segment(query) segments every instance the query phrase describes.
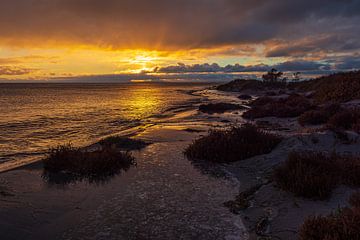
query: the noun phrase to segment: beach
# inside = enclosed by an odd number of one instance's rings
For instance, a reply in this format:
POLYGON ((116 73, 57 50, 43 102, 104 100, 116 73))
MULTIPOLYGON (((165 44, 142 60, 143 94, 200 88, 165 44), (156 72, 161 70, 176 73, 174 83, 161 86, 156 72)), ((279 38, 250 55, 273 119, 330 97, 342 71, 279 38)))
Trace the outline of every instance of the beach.
MULTIPOLYGON (((271 152, 231 163, 217 163, 191 161, 185 157, 184 151, 194 140, 206 135, 209 129, 222 129, 248 122, 239 115, 248 108, 249 100, 238 99, 239 92, 225 92, 208 88, 188 93, 202 100, 172 110, 173 115, 166 114, 157 122, 140 127, 134 132, 123 132, 127 136, 151 143, 143 149, 132 152, 136 160, 136 165, 105 182, 91 183, 85 181, 66 184, 51 184, 42 179, 43 170, 41 162, 30 164, 0 174, 1 192, 0 228, 5 239, 240 239, 256 239, 263 237, 278 239, 296 239, 301 225, 308 216, 315 215, 326 215, 341 207, 349 206, 347 201, 354 189, 343 185, 336 188, 330 198, 324 201, 315 201, 295 196, 278 188, 271 178, 273 169, 286 160, 288 153, 292 151, 317 151, 359 154, 360 150, 357 136, 349 143, 337 138, 333 132, 318 128, 300 126, 296 118, 283 118, 267 117, 256 119, 268 131, 281 135, 284 140, 271 152), (244 105, 244 109, 209 114, 198 111, 200 103, 224 103, 244 105), (254 187, 257 189, 249 195, 250 206, 243 210, 229 209, 225 203, 234 200, 238 194, 254 187)), ((264 91, 245 92, 256 97, 264 91)), ((99 146, 94 143, 85 148, 95 149, 99 146)))

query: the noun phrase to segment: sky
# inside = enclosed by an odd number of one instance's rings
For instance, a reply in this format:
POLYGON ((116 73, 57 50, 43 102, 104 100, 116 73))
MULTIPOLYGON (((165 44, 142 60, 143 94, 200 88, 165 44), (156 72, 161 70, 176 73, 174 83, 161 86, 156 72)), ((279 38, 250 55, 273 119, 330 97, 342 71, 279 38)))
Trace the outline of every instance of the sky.
POLYGON ((88 80, 101 81, 101 79, 117 81, 169 79, 173 80, 186 79, 228 79, 240 76, 255 77, 273 67, 286 72, 301 72, 306 75, 326 74, 332 72, 360 69, 360 0, 158 0, 2 0, 0 10, 0 80, 88 80))

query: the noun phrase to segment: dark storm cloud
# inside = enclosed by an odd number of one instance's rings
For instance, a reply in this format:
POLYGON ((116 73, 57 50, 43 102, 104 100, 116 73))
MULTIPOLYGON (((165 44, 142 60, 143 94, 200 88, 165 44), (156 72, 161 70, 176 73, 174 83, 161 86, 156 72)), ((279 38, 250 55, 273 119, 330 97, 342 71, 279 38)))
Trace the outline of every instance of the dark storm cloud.
MULTIPOLYGON (((2 0, 0 11, 0 40, 4 43, 11 44, 38 45, 55 43, 70 44, 88 44, 102 47, 125 48, 131 47, 158 48, 194 48, 235 44, 258 43, 265 43, 272 40, 295 41, 311 35, 314 39, 322 35, 335 36, 348 41, 339 50, 359 48, 357 43, 359 39, 359 26, 360 0, 211 0, 112 0, 2 0)), ((279 49, 274 49, 268 56, 281 56, 291 55, 294 49, 298 52, 305 52, 312 50, 314 46, 289 46, 287 50, 285 44, 279 49)), ((329 42, 322 45, 318 44, 314 47, 329 49, 333 43, 329 42)))

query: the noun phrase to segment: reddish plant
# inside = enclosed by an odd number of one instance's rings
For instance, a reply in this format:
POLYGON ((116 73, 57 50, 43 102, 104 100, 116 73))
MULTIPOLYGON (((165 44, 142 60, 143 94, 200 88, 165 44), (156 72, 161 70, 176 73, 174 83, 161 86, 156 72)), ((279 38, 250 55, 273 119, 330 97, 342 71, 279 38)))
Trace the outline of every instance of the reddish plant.
POLYGON ((304 222, 300 228, 299 235, 300 240, 335 240, 360 239, 360 207, 359 209, 360 198, 359 193, 354 193, 350 199, 350 204, 354 207, 350 208, 345 208, 339 209, 337 213, 333 213, 327 216, 312 216, 307 218, 304 222))
POLYGON ((196 140, 185 150, 184 154, 191 159, 198 159, 216 162, 232 162, 271 152, 281 141, 281 137, 259 129, 252 125, 247 124, 240 127, 235 127, 228 130, 210 130, 208 135, 196 140))
POLYGON ((244 113, 243 116, 245 118, 252 119, 266 117, 276 117, 283 118, 292 117, 296 117, 305 112, 313 108, 313 106, 309 99, 300 95, 294 94, 286 98, 274 99, 267 97, 263 97, 256 100, 251 104, 252 108, 244 113))
POLYGON ((336 173, 336 166, 333 160, 328 158, 325 154, 314 152, 293 152, 290 153, 286 162, 285 162, 276 169, 274 173, 274 179, 278 186, 282 189, 293 193, 297 196, 316 199, 325 199, 330 196, 331 192, 338 182, 338 177, 336 173))

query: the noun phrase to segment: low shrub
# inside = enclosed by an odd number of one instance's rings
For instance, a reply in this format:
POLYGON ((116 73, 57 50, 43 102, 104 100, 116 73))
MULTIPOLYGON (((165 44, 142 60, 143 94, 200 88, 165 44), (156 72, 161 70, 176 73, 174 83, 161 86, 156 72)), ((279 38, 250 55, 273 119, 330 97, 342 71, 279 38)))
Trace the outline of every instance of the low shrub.
POLYGON ((99 144, 103 146, 115 147, 120 149, 129 150, 138 150, 143 148, 147 146, 149 144, 148 143, 142 140, 119 136, 111 136, 109 137, 108 137, 99 141, 99 144))
POLYGON ((336 171, 336 165, 333 159, 329 158, 322 153, 310 152, 293 152, 289 154, 287 161, 275 170, 274 175, 274 179, 277 184, 277 186, 284 190, 291 192, 298 196, 317 199, 324 199, 330 196, 331 192, 338 182, 336 171))
POLYGON ((303 96, 294 94, 286 98, 275 99, 267 97, 262 97, 256 100, 251 104, 252 108, 247 111, 243 114, 243 117, 249 119, 253 119, 267 117, 275 117, 284 118, 293 117, 297 117, 305 112, 310 110, 314 108, 310 100, 303 96))
POLYGON ((248 100, 252 99, 252 96, 244 94, 237 97, 240 99, 243 100, 248 100))
POLYGON ((303 126, 306 125, 315 125, 324 124, 335 114, 340 111, 342 111, 342 109, 339 104, 332 104, 319 108, 321 109, 311 110, 306 112, 300 115, 298 119, 299 124, 303 126))
POLYGON ((287 161, 286 161, 274 170, 274 179, 278 187, 286 191, 292 192, 297 196, 314 199, 318 199, 322 200, 328 198, 331 194, 334 188, 339 184, 358 187, 360 186, 360 156, 331 154, 330 156, 320 152, 293 152, 289 154, 287 161))
POLYGON ((64 145, 51 149, 47 157, 43 161, 44 169, 44 173, 43 175, 44 179, 52 183, 60 183, 64 182, 66 183, 85 179, 91 182, 104 181, 113 176, 121 172, 121 170, 127 170, 136 162, 129 152, 121 152, 109 147, 105 147, 100 150, 92 151, 93 152, 84 151, 79 148, 72 147, 71 145, 64 145))
POLYGON ((195 140, 190 146, 188 146, 184 153, 189 159, 200 159, 215 162, 232 162, 271 152, 281 141, 281 137, 261 130, 250 124, 246 124, 240 127, 234 127, 228 130, 210 130, 208 135, 195 140))
POLYGON ((286 88, 286 83, 280 82, 268 82, 256 80, 248 79, 237 79, 228 83, 220 85, 216 88, 217 90, 224 91, 239 92, 249 90, 262 90, 281 89, 286 88))
POLYGON ((212 114, 213 113, 223 113, 228 111, 241 110, 245 108, 241 105, 228 103, 211 103, 209 104, 203 104, 199 106, 199 111, 206 113, 212 114))
POLYGON ((335 213, 333 213, 327 216, 312 216, 306 219, 302 225, 299 232, 299 238, 302 240, 331 240, 360 239, 360 220, 359 197, 359 193, 353 194, 350 199, 350 204, 354 207, 350 208, 344 208, 340 209, 335 213), (352 199, 357 199, 354 203, 352 199))
POLYGON ((331 117, 329 119, 327 124, 328 128, 332 129, 341 130, 352 130, 357 132, 360 133, 359 129, 360 119, 360 109, 358 108, 352 108, 350 109, 342 109, 344 110, 338 112, 331 117))
POLYGON ((327 76, 323 76, 312 80, 295 83, 290 84, 290 88, 295 89, 306 91, 312 91, 314 92, 313 96, 316 101, 320 103, 323 103, 331 101, 334 102, 345 102, 357 99, 360 99, 360 71, 353 71, 351 72, 344 72, 332 74, 327 76))
POLYGON ((359 191, 354 193, 350 196, 349 201, 350 205, 355 208, 360 208, 360 193, 359 191))

